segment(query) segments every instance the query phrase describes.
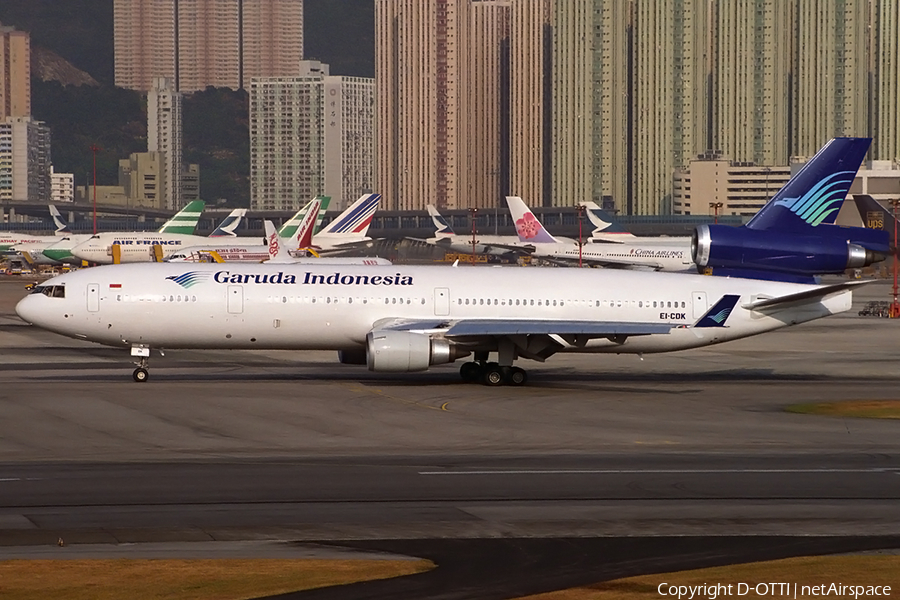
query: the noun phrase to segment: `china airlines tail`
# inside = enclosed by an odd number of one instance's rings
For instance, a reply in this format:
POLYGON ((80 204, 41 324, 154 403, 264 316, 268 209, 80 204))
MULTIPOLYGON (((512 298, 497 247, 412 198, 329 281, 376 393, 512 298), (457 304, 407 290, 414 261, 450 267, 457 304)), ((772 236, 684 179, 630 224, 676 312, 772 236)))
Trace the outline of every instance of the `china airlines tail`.
POLYGON ((543 226, 540 222, 533 214, 520 197, 507 196, 506 200, 513 219, 520 242, 531 243, 560 243, 543 226))

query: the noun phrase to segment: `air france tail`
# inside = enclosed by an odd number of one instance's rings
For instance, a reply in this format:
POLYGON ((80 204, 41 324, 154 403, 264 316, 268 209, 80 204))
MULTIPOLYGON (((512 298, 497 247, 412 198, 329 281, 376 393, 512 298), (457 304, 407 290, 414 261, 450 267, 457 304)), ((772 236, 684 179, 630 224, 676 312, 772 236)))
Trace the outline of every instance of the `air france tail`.
POLYGON ((377 210, 381 195, 373 193, 362 196, 335 219, 322 231, 321 235, 349 235, 365 237, 372 220, 373 215, 377 210))
POLYGON ((161 227, 157 233, 193 234, 195 230, 205 206, 205 202, 198 200, 190 202, 161 227))
POLYGON ((536 243, 558 243, 558 240, 553 237, 533 214, 520 197, 507 196, 506 200, 516 227, 516 231, 521 242, 536 243))
POLYGON ((239 208, 232 211, 208 237, 237 237, 236 230, 247 213, 247 209, 239 208))
POLYGON ((438 211, 434 205, 427 205, 426 208, 432 219, 436 230, 435 237, 439 239, 452 237, 455 234, 450 224, 446 220, 438 211))

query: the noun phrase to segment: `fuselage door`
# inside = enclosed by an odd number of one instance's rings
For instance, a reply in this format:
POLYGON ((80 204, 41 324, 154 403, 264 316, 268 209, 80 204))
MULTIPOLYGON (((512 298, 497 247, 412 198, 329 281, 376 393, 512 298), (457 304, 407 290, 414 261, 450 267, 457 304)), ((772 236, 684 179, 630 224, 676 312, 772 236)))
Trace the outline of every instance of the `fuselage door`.
POLYGON ((435 316, 448 316, 450 311, 450 299, 449 288, 435 288, 434 293, 434 312, 435 316))
POLYGON ((95 283, 91 283, 87 285, 87 310, 90 312, 98 312, 100 307, 99 293, 100 285, 95 283))
POLYGON ((242 286, 232 285, 227 288, 227 301, 228 313, 233 314, 241 314, 243 310, 243 290, 242 286))
POLYGON ((693 319, 698 319, 706 313, 708 309, 707 295, 706 292, 696 291, 692 293, 693 315, 693 319))

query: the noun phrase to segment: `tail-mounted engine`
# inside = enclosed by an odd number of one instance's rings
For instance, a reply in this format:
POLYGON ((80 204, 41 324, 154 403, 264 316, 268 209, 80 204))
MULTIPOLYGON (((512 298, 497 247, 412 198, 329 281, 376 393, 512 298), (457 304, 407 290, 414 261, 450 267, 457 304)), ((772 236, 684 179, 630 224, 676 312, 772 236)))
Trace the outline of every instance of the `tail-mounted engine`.
POLYGON ((822 235, 824 227, 820 227, 815 235, 800 235, 778 231, 759 230, 721 225, 702 225, 695 230, 691 243, 692 258, 700 270, 707 267, 754 271, 765 271, 801 275, 813 275, 842 272, 849 268, 860 268, 885 259, 880 250, 887 250, 887 240, 870 240, 872 230, 828 226, 829 234, 822 235), (862 236, 865 246, 855 242, 854 236, 862 236))

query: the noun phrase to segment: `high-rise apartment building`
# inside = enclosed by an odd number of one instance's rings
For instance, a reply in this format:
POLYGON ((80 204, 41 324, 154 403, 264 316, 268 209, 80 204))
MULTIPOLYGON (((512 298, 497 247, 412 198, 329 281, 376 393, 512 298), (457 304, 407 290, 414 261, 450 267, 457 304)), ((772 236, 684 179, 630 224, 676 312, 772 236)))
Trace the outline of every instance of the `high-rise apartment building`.
POLYGON ((376 0, 377 133, 376 189, 384 195, 386 205, 392 209, 420 209, 429 202, 447 208, 496 206, 507 185, 508 174, 509 86, 508 62, 509 50, 510 2, 501 0, 376 0))
POLYGON ((148 94, 148 152, 160 152, 163 161, 161 190, 164 198, 160 205, 172 210, 180 209, 183 204, 182 193, 182 145, 183 141, 182 122, 182 93, 175 91, 171 80, 164 78, 155 78, 151 89, 148 94))
POLYGON ((7 117, 22 117, 31 115, 30 64, 30 35, 26 32, 18 31, 11 27, 4 27, 0 23, 0 119, 7 117))
POLYGON ((303 0, 114 0, 115 80, 117 86, 147 92, 155 77, 167 77, 173 81, 177 90, 187 93, 204 89, 209 86, 239 89, 252 77, 298 75, 303 52, 303 0))
POLYGON ((242 62, 242 87, 246 87, 250 80, 255 77, 286 77, 301 75, 300 64, 303 58, 303 0, 241 0, 242 62))
POLYGON ((62 203, 73 202, 74 198, 74 174, 70 173, 57 173, 51 164, 50 170, 51 184, 51 201, 55 203, 62 203))
POLYGON ((316 194, 332 196, 332 208, 342 209, 364 193, 373 191, 374 80, 361 78, 330 76, 328 66, 314 61, 303 61, 304 77, 252 78, 250 87, 251 210, 297 210, 316 194))
POLYGON ((48 202, 51 197, 51 145, 50 130, 44 122, 34 120, 30 117, 8 117, 0 123, 0 201, 15 200, 19 201, 48 202))

